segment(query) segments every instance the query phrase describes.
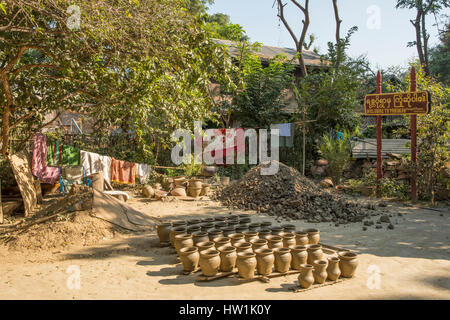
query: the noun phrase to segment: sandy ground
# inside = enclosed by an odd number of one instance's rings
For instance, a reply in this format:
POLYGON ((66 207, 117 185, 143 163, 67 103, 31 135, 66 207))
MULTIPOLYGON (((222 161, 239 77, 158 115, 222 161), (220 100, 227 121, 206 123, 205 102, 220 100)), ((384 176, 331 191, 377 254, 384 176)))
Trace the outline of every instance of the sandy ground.
MULTIPOLYGON (((71 248, 63 252, 7 252, 3 247, 0 252, 0 299, 229 299, 233 300, 240 299, 450 299, 450 213, 447 207, 440 212, 389 203, 388 207, 381 209, 393 215, 394 230, 387 230, 387 224, 383 224, 383 229, 376 229, 373 225, 363 232, 361 223, 337 226, 329 223, 309 223, 302 221, 290 221, 300 229, 317 226, 321 231, 321 242, 354 250, 359 253, 359 266, 354 278, 340 283, 303 292, 293 293, 288 289, 297 284, 297 276, 293 275, 273 279, 268 283, 255 282, 242 283, 237 279, 223 279, 211 282, 195 282, 196 275, 181 275, 182 266, 177 262, 172 249, 159 246, 156 232, 123 237, 112 240, 105 240, 99 245, 81 248, 71 248), (80 279, 80 288, 73 279, 80 279)), ((133 199, 130 204, 152 216, 173 219, 213 216, 219 214, 227 214, 231 211, 212 201, 192 202, 142 202, 133 199)), ((253 213, 254 221, 267 220, 275 222, 275 218, 253 213)))

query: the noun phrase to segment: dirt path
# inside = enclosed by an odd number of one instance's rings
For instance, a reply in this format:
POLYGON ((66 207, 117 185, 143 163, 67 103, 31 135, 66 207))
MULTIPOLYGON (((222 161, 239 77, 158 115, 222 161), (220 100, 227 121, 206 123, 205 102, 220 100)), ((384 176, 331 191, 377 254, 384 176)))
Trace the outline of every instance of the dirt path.
MULTIPOLYGON (((0 251, 0 299, 294 299, 450 299, 450 213, 426 210, 390 204, 385 210, 392 214, 391 220, 395 226, 395 230, 388 230, 386 223, 381 230, 371 226, 364 232, 360 223, 345 225, 337 227, 329 223, 307 223, 303 221, 290 221, 300 229, 317 226, 321 231, 321 242, 358 251, 360 263, 355 278, 340 283, 295 294, 288 289, 296 283, 296 275, 272 279, 269 283, 254 282, 241 284, 238 279, 224 279, 207 283, 195 282, 195 275, 185 276, 180 274, 182 267, 176 261, 172 249, 160 247, 155 233, 144 234, 103 241, 100 245, 82 248, 72 248, 64 252, 24 253, 0 251), (76 271, 80 271, 80 289, 76 285, 76 271)), ((155 202, 147 203, 132 201, 133 206, 155 217, 174 218, 204 217, 220 214, 228 214, 229 210, 214 202, 175 202, 167 203, 155 202)), ((254 213, 254 221, 265 220, 276 222, 274 218, 254 213)), ((374 222, 379 217, 373 217, 374 222)))

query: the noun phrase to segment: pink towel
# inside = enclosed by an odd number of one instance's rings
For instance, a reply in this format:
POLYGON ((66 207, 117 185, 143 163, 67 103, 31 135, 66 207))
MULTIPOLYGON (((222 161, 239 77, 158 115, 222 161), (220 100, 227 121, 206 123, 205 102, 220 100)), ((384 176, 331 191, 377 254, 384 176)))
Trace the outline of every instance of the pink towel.
POLYGON ((47 166, 46 161, 47 145, 47 141, 46 136, 40 133, 36 133, 33 138, 33 144, 34 142, 33 151, 32 170, 33 174, 43 182, 46 183, 54 184, 58 181, 59 171, 58 167, 47 166))

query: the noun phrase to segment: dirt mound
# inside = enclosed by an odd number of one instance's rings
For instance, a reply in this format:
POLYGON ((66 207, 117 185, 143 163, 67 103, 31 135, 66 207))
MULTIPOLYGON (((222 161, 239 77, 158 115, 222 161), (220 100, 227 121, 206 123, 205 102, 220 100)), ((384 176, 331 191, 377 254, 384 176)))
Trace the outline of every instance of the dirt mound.
POLYGON ((332 222, 344 223, 361 221, 366 216, 365 209, 357 203, 336 194, 333 194, 323 190, 312 181, 302 175, 296 170, 279 162, 279 171, 274 175, 260 175, 260 168, 269 166, 265 163, 253 168, 240 180, 223 189, 216 194, 216 198, 224 204, 228 206, 233 206, 242 209, 248 209, 255 210, 272 215, 288 217, 294 219, 306 219, 311 222, 332 222))

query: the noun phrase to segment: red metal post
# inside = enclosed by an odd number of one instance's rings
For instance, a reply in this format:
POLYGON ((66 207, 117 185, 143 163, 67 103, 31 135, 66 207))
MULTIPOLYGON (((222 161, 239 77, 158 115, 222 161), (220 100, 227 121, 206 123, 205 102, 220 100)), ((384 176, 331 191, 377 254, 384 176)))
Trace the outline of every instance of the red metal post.
MULTIPOLYGON (((380 179, 381 179, 383 175, 382 170, 382 116, 377 116, 376 120, 377 122, 376 130, 377 144, 377 174, 376 193, 377 197, 380 197, 381 195, 380 179)), ((378 71, 377 76, 376 93, 381 95, 382 91, 382 78, 381 71, 378 71)))
MULTIPOLYGON (((410 182, 411 186, 411 198, 413 202, 417 202, 417 184, 416 180, 417 174, 417 121, 417 115, 411 115, 411 153, 412 169, 410 182)), ((410 91, 413 92, 417 91, 416 72, 415 68, 412 67, 410 75, 410 91)))

